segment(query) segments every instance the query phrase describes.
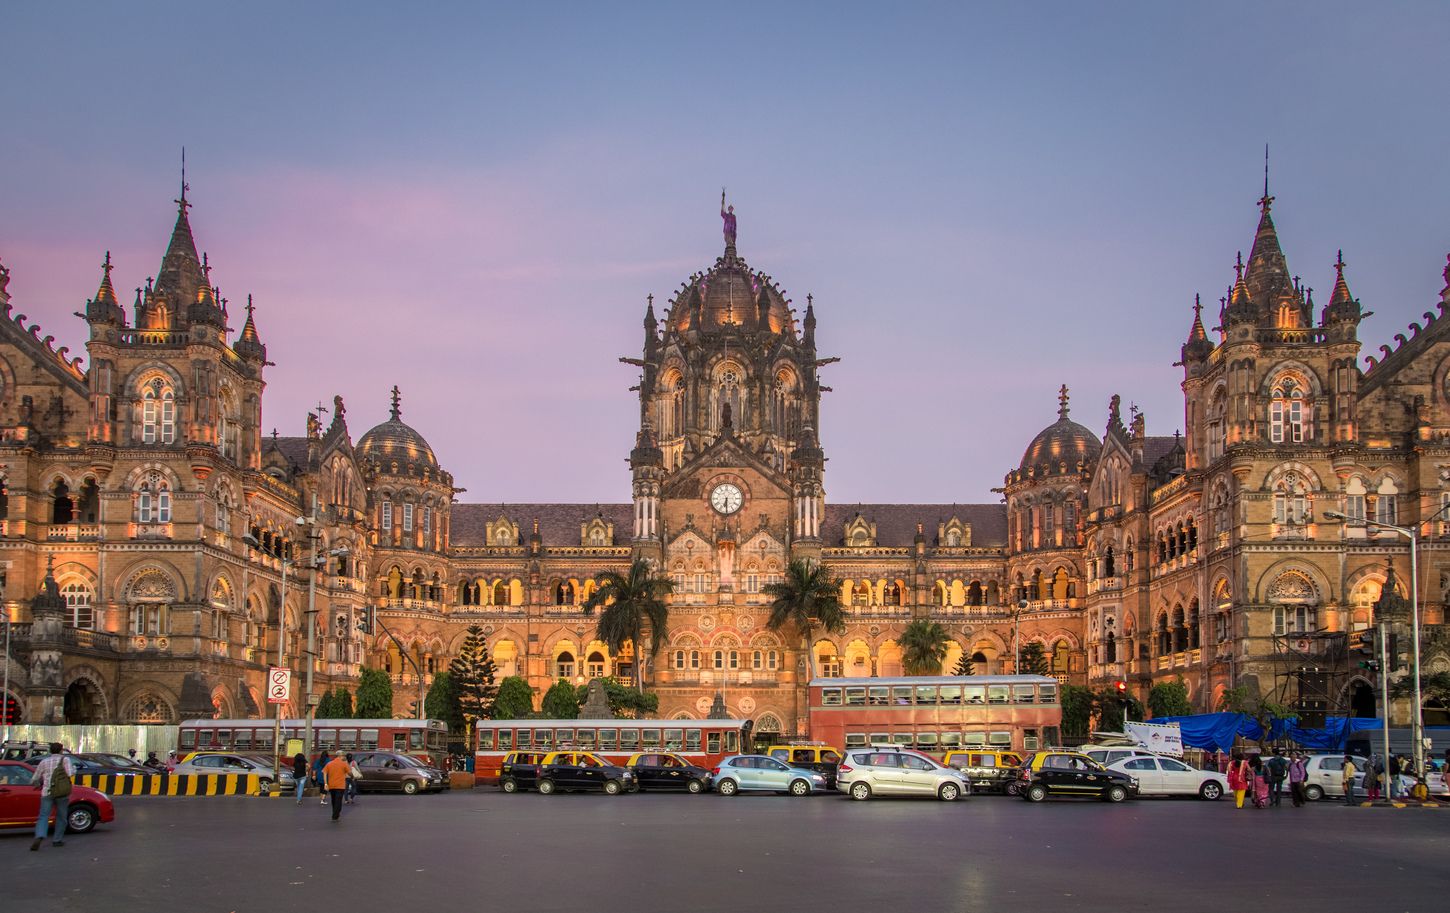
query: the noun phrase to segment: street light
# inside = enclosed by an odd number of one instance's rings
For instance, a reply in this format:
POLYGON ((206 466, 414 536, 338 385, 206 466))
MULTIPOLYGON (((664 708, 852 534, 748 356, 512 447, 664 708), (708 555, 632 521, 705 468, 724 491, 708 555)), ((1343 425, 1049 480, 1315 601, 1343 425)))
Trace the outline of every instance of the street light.
POLYGON ((1014 665, 1013 674, 1020 674, 1020 616, 1029 606, 1027 599, 1019 599, 1017 603, 1017 612, 1013 614, 1014 626, 1014 665))
MULTIPOLYGON (((1324 511, 1324 517, 1329 520, 1339 520, 1351 526, 1371 527, 1391 530, 1408 538, 1410 543, 1412 630, 1412 666, 1414 711, 1412 715, 1412 749, 1417 781, 1417 793, 1425 784, 1420 656, 1420 614, 1419 609, 1417 555, 1418 549, 1418 534, 1416 529, 1358 517, 1350 517, 1339 511, 1324 511)), ((1386 693, 1385 728, 1389 728, 1388 697, 1386 693)))
MULTIPOLYGON (((285 640, 285 605, 288 571, 293 561, 284 554, 280 559, 282 566, 280 604, 278 612, 278 636, 276 666, 280 669, 283 665, 283 647, 285 640)), ((281 784, 281 716, 283 703, 274 704, 274 783, 281 784)), ((242 540, 249 550, 262 551, 262 543, 250 532, 243 535, 242 540)), ((265 649, 262 656, 265 660, 265 649)), ((246 596, 245 591, 243 595, 245 601, 246 596)))

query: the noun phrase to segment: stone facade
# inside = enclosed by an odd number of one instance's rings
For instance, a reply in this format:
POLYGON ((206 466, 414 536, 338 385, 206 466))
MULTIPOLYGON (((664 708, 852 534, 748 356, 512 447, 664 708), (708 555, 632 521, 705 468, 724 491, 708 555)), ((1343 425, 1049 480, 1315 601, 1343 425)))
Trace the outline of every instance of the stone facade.
POLYGON ((993 503, 835 505, 826 498, 819 371, 835 360, 817 353, 813 302, 799 314, 773 278, 746 265, 730 234, 722 257, 685 281, 661 315, 646 307, 641 355, 620 359, 641 372, 629 502, 602 504, 463 503, 425 438, 404 422, 396 388, 390 418, 352 443, 341 397, 309 414, 304 436, 265 435, 260 412, 266 356, 249 302, 243 330, 230 340, 227 303, 195 249, 184 194, 158 277, 137 290, 130 321, 117 301, 108 254, 97 294, 86 306, 88 365, 17 315, 0 277, 0 455, 6 607, 16 622, 10 688, 25 720, 154 722, 201 714, 261 715, 264 668, 276 659, 280 612, 283 662, 301 673, 312 624, 316 690, 353 681, 364 662, 390 671, 400 714, 456 652, 469 625, 481 624, 502 673, 526 675, 541 691, 553 680, 631 674, 638 656, 611 654, 580 607, 600 576, 644 556, 675 580, 668 636, 644 667, 665 717, 706 717, 717 702, 762 730, 801 731, 808 648, 823 675, 900 675, 900 631, 917 617, 943 623, 950 635, 947 671, 966 653, 978 672, 1012 671, 1015 642, 1041 641, 1053 672, 1067 682, 1100 686, 1122 679, 1142 698, 1154 683, 1183 677, 1195 706, 1211 710, 1225 688, 1244 683, 1282 700, 1323 699, 1330 710, 1374 711, 1376 697, 1354 673, 1345 638, 1374 620, 1386 581, 1410 579, 1408 541, 1324 519, 1325 510, 1418 527, 1428 669, 1450 670, 1443 605, 1450 572, 1449 519, 1423 523, 1450 500, 1450 332, 1433 312, 1359 368, 1359 303, 1350 295, 1341 258, 1329 303, 1315 320, 1312 292, 1290 276, 1265 199, 1249 260, 1225 296, 1215 344, 1197 308, 1182 356, 1185 432, 1150 437, 1144 416, 1111 402, 1102 438, 1069 418, 1068 389, 1061 389, 1058 419, 1032 441, 993 503), (840 582, 848 630, 801 644, 790 631, 769 631, 766 588, 795 557, 821 561, 840 582))

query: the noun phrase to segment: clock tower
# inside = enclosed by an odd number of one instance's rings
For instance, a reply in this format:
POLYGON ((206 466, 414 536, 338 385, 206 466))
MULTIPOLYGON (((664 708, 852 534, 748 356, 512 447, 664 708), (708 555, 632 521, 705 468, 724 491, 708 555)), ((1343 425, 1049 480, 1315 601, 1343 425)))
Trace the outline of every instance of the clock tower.
POLYGON ((683 282, 660 318, 656 314, 652 295, 645 312, 643 357, 620 359, 640 369, 640 428, 630 461, 633 477, 635 554, 651 559, 675 581, 677 595, 671 610, 671 631, 684 630, 693 614, 717 631, 729 617, 743 639, 765 622, 763 586, 781 577, 789 559, 820 557, 824 457, 818 441, 820 387, 818 368, 837 359, 818 359, 815 348, 815 316, 810 298, 800 319, 774 277, 751 268, 737 252, 732 222, 727 221, 725 250, 712 266, 683 282))

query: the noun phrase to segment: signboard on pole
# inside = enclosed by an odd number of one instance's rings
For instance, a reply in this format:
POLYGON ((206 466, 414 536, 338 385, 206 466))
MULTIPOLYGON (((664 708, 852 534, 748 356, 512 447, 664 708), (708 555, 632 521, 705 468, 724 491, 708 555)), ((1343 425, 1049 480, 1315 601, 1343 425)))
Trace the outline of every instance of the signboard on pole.
POLYGON ((290 694, 290 686, 291 672, 287 668, 271 667, 268 674, 267 691, 267 702, 273 704, 282 704, 288 701, 290 694))
POLYGON ((1183 756, 1183 749, 1181 731, 1178 723, 1160 724, 1137 722, 1124 722, 1124 732, 1140 746, 1155 753, 1179 757, 1183 756))

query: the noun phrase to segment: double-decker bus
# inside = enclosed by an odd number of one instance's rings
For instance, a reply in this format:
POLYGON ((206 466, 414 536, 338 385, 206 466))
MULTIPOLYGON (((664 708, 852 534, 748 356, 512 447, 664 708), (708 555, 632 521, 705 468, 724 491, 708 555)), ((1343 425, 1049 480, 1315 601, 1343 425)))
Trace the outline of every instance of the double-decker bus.
MULTIPOLYGON (((443 721, 407 719, 314 719, 312 755, 324 750, 331 752, 352 752, 372 750, 390 750, 428 760, 436 769, 447 770, 447 727, 443 721)), ((197 719, 180 723, 178 753, 182 756, 191 751, 221 750, 269 756, 273 754, 274 719, 197 719)), ((281 725, 282 747, 284 751, 289 740, 305 738, 305 719, 283 719, 281 725)))
POLYGON ((808 702, 809 729, 812 740, 847 749, 877 744, 892 743, 941 756, 950 751, 978 748, 1031 751, 1060 742, 1061 710, 1058 681, 1050 677, 1033 675, 1002 675, 994 676, 917 676, 894 678, 820 678, 810 682, 808 702))
POLYGON ((697 766, 712 768, 724 757, 749 749, 750 721, 735 720, 583 719, 553 720, 532 719, 528 720, 480 720, 476 723, 475 774, 479 783, 496 784, 504 757, 516 750, 550 751, 567 749, 594 752, 610 762, 622 765, 636 752, 667 751, 678 754, 697 766))

